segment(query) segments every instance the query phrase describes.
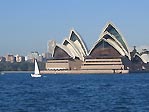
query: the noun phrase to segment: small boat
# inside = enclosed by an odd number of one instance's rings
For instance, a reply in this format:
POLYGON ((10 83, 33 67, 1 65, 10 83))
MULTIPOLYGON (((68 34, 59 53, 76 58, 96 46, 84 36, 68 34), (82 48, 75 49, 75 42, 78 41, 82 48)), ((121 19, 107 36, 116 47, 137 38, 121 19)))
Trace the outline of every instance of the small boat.
POLYGON ((34 74, 31 74, 32 77, 41 77, 41 76, 37 62, 36 58, 35 61, 35 65, 34 74))

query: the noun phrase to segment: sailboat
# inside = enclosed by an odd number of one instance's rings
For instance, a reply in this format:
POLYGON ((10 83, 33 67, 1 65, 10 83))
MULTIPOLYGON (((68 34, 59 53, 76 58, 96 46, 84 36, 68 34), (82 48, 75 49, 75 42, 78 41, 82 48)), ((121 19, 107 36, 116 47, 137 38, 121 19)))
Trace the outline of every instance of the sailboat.
POLYGON ((35 61, 35 65, 34 74, 31 74, 32 77, 41 77, 41 76, 37 62, 36 58, 35 61))

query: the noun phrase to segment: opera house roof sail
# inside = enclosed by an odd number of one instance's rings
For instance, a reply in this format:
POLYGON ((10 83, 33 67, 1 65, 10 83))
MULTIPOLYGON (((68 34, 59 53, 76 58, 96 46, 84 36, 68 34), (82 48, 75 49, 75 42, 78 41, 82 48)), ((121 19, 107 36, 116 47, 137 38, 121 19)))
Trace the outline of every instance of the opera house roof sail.
POLYGON ((108 31, 110 34, 114 35, 116 39, 120 42, 127 52, 129 52, 128 49, 127 43, 126 42, 124 38, 118 29, 119 28, 115 28, 117 27, 113 24, 114 23, 108 22, 105 27, 103 31, 102 32, 108 31))
POLYGON ((108 56, 106 53, 105 46, 107 50, 108 49, 110 49, 106 51, 110 54, 108 55, 110 56, 113 51, 114 53, 114 49, 122 56, 128 56, 126 57, 130 58, 130 56, 127 44, 126 43, 126 42, 123 37, 115 26, 110 22, 108 23, 107 23, 100 35, 99 40, 97 40, 97 41, 91 50, 90 50, 89 54, 91 57, 94 51, 95 53, 95 48, 97 48, 97 44, 98 45, 102 42, 104 41, 105 42, 111 46, 108 47, 103 44, 102 45, 101 44, 102 48, 100 46, 100 51, 98 47, 98 52, 99 50, 101 54, 102 49, 105 53, 105 54, 103 53, 102 55, 106 55, 108 56))
POLYGON ((81 59, 82 61, 83 57, 82 56, 72 41, 68 39, 66 39, 63 41, 63 45, 67 47, 74 56, 74 59, 76 57, 81 59))
POLYGON ((85 56, 87 55, 87 49, 84 42, 83 41, 81 37, 75 30, 71 30, 69 38, 73 43, 74 41, 74 44, 79 51, 79 52, 85 56))
POLYGON ((56 44, 56 46, 53 53, 53 57, 56 59, 63 59, 70 58, 77 59, 75 58, 82 60, 83 62, 85 58, 96 58, 94 59, 102 58, 121 57, 125 56, 129 58, 130 60, 130 55, 126 41, 125 42, 124 38, 116 27, 110 22, 108 22, 105 26, 101 33, 99 38, 95 44, 94 44, 92 49, 91 49, 88 54, 87 48, 81 37, 74 29, 70 31, 69 37, 63 40, 62 44, 56 44))
POLYGON ((70 33, 69 38, 64 39, 64 42, 63 40, 62 45, 58 44, 56 44, 56 48, 55 46, 54 51, 52 55, 55 59, 61 59, 70 58, 70 57, 74 59, 76 58, 81 60, 83 61, 87 54, 87 49, 84 42, 83 41, 80 36, 75 30, 71 30, 70 33))
POLYGON ((57 43, 54 49, 54 51, 52 55, 55 59, 68 59, 72 57, 75 57, 66 46, 58 44, 57 43))

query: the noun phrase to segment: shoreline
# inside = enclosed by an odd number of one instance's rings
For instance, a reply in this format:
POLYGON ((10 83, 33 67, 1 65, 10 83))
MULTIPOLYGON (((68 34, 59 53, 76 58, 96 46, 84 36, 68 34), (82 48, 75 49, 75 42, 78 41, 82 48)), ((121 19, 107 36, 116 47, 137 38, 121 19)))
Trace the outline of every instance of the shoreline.
POLYGON ((39 72, 42 74, 125 74, 129 73, 129 70, 54 70, 56 71, 52 70, 43 70, 39 72))
POLYGON ((0 71, 1 74, 10 73, 33 73, 35 71, 0 71))
MULTIPOLYGON (((70 70, 58 71, 54 71, 42 70, 41 69, 40 74, 44 75, 45 74, 49 75, 52 74, 124 74, 139 73, 149 73, 149 71, 129 71, 129 72, 126 70, 122 72, 121 73, 118 69, 118 71, 108 70, 104 71, 106 70, 102 71, 104 70, 70 70)), ((0 71, 0 74, 11 73, 34 73, 34 71, 0 71)))

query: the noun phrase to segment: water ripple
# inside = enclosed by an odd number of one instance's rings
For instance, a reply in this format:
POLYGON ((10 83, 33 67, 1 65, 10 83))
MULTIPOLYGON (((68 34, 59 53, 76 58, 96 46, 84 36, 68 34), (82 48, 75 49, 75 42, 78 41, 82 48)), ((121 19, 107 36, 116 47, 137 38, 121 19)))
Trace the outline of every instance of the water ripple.
POLYGON ((46 77, 38 78, 31 78, 29 74, 8 74, 0 76, 0 111, 3 112, 148 112, 149 110, 149 75, 144 74, 134 75, 46 75, 46 77))

